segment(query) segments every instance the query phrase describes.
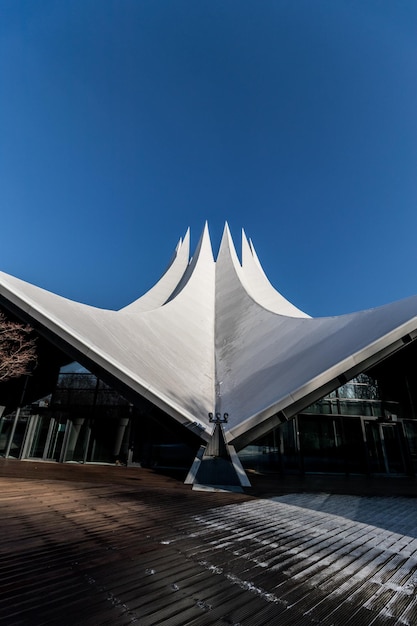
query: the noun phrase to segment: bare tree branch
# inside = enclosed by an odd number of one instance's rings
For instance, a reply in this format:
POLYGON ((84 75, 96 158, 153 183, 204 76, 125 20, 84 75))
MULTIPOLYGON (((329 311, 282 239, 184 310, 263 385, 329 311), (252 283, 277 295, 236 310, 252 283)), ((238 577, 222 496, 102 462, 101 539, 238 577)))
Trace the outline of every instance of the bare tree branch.
POLYGON ((30 326, 9 320, 1 311, 0 313, 0 382, 4 382, 12 378, 16 378, 26 374, 30 373, 36 364, 37 359, 36 354, 36 343, 33 337, 33 331, 30 326))

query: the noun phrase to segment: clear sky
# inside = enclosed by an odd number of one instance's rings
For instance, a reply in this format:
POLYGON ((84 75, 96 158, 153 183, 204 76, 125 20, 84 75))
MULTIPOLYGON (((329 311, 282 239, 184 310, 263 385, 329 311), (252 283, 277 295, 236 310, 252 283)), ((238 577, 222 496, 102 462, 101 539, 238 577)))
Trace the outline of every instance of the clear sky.
POLYGON ((239 250, 241 227, 251 237, 265 270, 274 286, 296 305, 312 315, 333 315, 376 306, 417 293, 417 3, 412 0, 97 0, 0 0, 0 269, 72 299, 107 308, 120 308, 146 291, 163 272, 179 239, 190 225, 194 246, 207 219, 215 250, 226 219, 239 250))

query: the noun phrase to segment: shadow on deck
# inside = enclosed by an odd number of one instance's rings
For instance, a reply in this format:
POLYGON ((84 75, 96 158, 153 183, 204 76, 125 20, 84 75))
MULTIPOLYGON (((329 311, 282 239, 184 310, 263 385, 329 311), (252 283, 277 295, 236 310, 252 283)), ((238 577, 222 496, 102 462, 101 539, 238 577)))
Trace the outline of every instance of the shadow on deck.
POLYGON ((45 625, 118 626, 135 623, 141 626, 222 626, 311 625, 417 624, 417 484, 414 479, 325 476, 287 477, 251 475, 252 487, 243 494, 216 492, 195 492, 181 482, 181 476, 169 476, 146 469, 93 465, 61 464, 0 460, 1 505, 0 622, 10 625, 35 626, 45 625))

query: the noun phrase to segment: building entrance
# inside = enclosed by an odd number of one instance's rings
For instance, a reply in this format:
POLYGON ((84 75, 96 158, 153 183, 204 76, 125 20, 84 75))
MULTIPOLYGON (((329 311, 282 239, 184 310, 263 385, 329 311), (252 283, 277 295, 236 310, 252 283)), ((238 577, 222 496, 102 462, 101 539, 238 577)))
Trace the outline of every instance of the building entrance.
POLYGON ((62 462, 66 461, 89 462, 113 462, 119 456, 128 423, 128 419, 95 419, 56 417, 49 415, 32 415, 29 419, 27 426, 21 454, 21 458, 48 460, 62 462))
POLYGON ((393 474, 401 474, 405 473, 405 466, 400 433, 401 424, 395 423, 380 423, 376 421, 365 421, 365 433, 367 444, 371 472, 393 474))
POLYGON ((27 428, 24 447, 22 455, 25 458, 33 458, 58 461, 62 460, 63 447, 67 425, 65 422, 45 415, 33 415, 30 419, 27 428))

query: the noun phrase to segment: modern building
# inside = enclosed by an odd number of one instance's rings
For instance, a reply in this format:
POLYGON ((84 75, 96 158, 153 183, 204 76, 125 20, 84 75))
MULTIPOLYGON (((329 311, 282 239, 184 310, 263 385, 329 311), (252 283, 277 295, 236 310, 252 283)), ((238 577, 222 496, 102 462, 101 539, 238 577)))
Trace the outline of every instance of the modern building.
POLYGON ((243 234, 240 261, 226 224, 217 259, 213 255, 207 225, 194 254, 190 259, 189 232, 178 244, 168 270, 149 292, 119 311, 105 310, 74 302, 0 272, 0 305, 8 314, 31 324, 38 337, 38 365, 32 376, 0 384, 0 454, 7 457, 75 462, 139 463, 146 466, 188 468, 187 482, 221 485, 248 484, 249 471, 278 472, 327 472, 414 475, 417 468, 417 296, 367 311, 334 317, 312 318, 294 306, 272 287, 263 271, 251 241, 243 234))

